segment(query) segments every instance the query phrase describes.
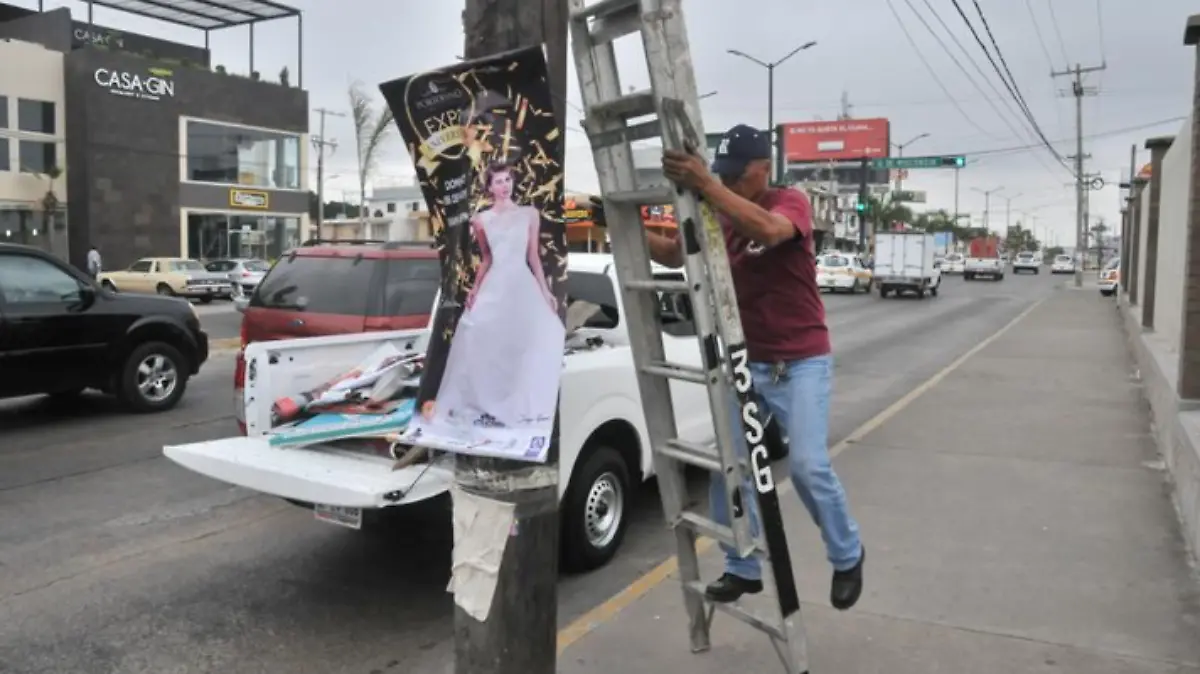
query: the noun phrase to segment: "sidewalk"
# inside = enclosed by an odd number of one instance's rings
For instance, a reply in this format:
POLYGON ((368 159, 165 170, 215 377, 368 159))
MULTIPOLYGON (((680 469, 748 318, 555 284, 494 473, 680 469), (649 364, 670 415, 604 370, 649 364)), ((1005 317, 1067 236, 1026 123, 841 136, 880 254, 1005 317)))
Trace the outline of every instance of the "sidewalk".
MULTIPOLYGON (((1113 302, 1094 292, 1060 291, 835 460, 867 543, 866 588, 858 607, 841 614, 828 606, 829 571, 817 533, 792 492, 783 501, 807 626, 811 674, 1173 673, 1200 674, 1200 586, 1188 560, 1131 361, 1113 302)), ((618 612, 616 608, 567 647, 558 660, 561 674, 648 672, 759 674, 783 671, 766 636, 718 613, 712 631, 712 651, 690 654, 681 592, 673 574, 618 612)), ((706 580, 720 573, 715 547, 705 554, 706 580)))

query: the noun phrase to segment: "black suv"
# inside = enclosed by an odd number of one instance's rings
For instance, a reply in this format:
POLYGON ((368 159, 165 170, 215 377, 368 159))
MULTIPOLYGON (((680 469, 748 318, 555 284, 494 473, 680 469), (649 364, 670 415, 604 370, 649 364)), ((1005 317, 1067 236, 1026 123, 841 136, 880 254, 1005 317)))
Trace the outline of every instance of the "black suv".
POLYGON ((68 398, 90 388, 117 395, 134 412, 158 412, 173 408, 184 393, 189 378, 196 374, 208 356, 208 339, 191 304, 185 300, 147 295, 120 294, 100 288, 92 279, 48 253, 26 246, 0 244, 0 398, 39 394, 68 398))

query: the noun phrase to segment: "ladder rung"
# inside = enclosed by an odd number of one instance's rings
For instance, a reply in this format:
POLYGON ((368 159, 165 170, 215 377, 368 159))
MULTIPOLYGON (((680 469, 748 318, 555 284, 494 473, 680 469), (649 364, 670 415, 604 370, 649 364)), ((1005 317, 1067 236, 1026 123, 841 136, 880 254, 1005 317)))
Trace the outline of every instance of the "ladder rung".
POLYGON ((588 34, 594 46, 613 42, 623 37, 640 31, 642 27, 641 9, 638 3, 634 3, 625 8, 607 15, 593 24, 588 34))
POLYGON ((593 18, 599 19, 616 14, 631 7, 639 7, 639 0, 599 0, 570 15, 573 21, 586 21, 593 18))
POLYGON ((655 114, 656 110, 654 94, 652 90, 647 89, 623 95, 613 99, 600 102, 588 109, 588 117, 614 117, 625 119, 655 114))
MULTIPOLYGON (((776 639, 787 642, 788 636, 781 627, 765 620, 746 608, 742 606, 740 602, 726 603, 709 602, 705 601, 715 608, 733 617, 738 620, 767 633, 776 639)), ((686 590, 705 599, 705 583, 698 581, 683 583, 686 590)))
POLYGON ((700 384, 707 384, 707 372, 697 367, 682 365, 674 363, 660 361, 651 363, 642 367, 642 371, 648 374, 700 384))
POLYGON ((609 201, 620 204, 629 204, 638 206, 645 205, 660 205, 673 203, 677 195, 676 190, 668 185, 660 185, 634 190, 610 192, 604 198, 609 201))
POLYGON ((702 535, 735 548, 738 547, 731 527, 719 524, 704 516, 689 510, 684 510, 679 517, 679 525, 686 526, 702 535))
POLYGON ((674 460, 703 469, 709 472, 723 473, 724 469, 720 457, 708 448, 703 446, 678 439, 673 439, 668 441, 664 447, 659 448, 658 452, 674 460))
POLYGON ((653 279, 655 280, 632 280, 625 283, 624 286, 627 290, 638 291, 670 293, 682 293, 687 292, 691 289, 687 281, 665 280, 653 279))

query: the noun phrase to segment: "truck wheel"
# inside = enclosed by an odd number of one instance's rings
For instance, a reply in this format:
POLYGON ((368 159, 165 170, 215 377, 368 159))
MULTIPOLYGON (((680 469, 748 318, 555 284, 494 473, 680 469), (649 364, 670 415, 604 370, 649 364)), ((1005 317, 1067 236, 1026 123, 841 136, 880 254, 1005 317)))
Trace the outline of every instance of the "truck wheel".
POLYGON ((156 294, 164 296, 172 296, 175 294, 171 287, 165 283, 159 283, 156 288, 156 294))
POLYGON ((974 275, 972 273, 964 272, 963 277, 965 282, 966 281, 970 281, 974 279, 974 275))
POLYGON ((112 292, 118 292, 116 287, 110 280, 106 279, 101 282, 101 287, 112 292))
POLYGON ((619 452, 609 446, 601 445, 591 451, 572 479, 562 503, 562 540, 561 549, 563 565, 566 570, 577 572, 589 571, 605 565, 612 559, 621 544, 627 528, 629 508, 632 494, 630 472, 619 452))
POLYGON ((932 297, 938 297, 938 292, 940 285, 940 281, 939 284, 934 286, 929 289, 929 292, 932 297))
POLYGON ((918 299, 924 299, 926 294, 926 289, 923 287, 918 287, 915 292, 918 299))
POLYGON ((1004 274, 1002 273, 995 276, 995 280, 998 282, 1003 280, 1004 278, 1004 274))
POLYGON ((882 298, 887 298, 889 290, 887 286, 881 285, 879 288, 879 296, 882 298))
POLYGON ((135 347, 125 359, 118 374, 118 385, 116 389, 121 400, 134 412, 143 413, 166 411, 174 407, 183 395, 187 385, 187 362, 178 349, 164 342, 146 342, 135 347))

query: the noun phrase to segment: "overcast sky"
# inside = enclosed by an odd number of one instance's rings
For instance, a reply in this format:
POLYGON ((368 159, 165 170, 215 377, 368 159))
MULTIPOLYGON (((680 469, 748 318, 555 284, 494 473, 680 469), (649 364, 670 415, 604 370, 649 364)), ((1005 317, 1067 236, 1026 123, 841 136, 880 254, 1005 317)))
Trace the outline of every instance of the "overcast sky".
MULTIPOLYGON (((703 101, 705 130, 718 131, 740 122, 766 127, 766 71, 725 51, 737 48, 767 62, 812 39, 819 43, 776 69, 776 122, 835 118, 845 91, 855 116, 890 118, 893 143, 924 133, 932 134, 906 150, 906 155, 966 153, 1031 144, 1031 134, 1011 100, 998 99, 992 87, 1008 95, 950 0, 721 0, 685 2, 697 76, 702 92, 719 92, 703 101), (931 6, 988 76, 986 83, 943 30, 931 6), (933 28, 983 90, 977 90, 921 22, 917 14, 933 28)), ((1117 221, 1120 197, 1115 184, 1127 176, 1131 143, 1139 145, 1139 166, 1148 156, 1141 147, 1147 137, 1175 134, 1182 122, 1175 120, 1189 113, 1195 52, 1181 43, 1187 15, 1200 9, 1192 0, 978 0, 1015 81, 1037 122, 1062 155, 1074 154, 1074 106, 1067 79, 1048 76, 1068 64, 1107 62, 1107 70, 1086 77, 1085 84, 1099 88, 1099 95, 1084 99, 1084 133, 1089 162, 1088 171, 1101 173, 1110 186, 1091 195, 1091 213, 1117 221)), ((452 63, 462 49, 461 0, 292 0, 305 14, 303 78, 312 106, 347 111, 347 84, 358 79, 374 89, 379 82, 452 63)), ((1002 228, 1009 195, 1013 221, 1023 219, 1051 243, 1073 244, 1074 200, 1069 174, 1043 149, 981 155, 961 174, 960 211, 982 214, 985 198, 975 190, 1003 189, 991 198, 992 228, 1002 228)), ((284 65, 297 72, 296 21, 287 19, 256 28, 256 68, 272 80, 284 65)), ((568 190, 594 190, 596 177, 578 121, 579 96, 572 71, 569 95, 568 190)), ((330 159, 329 197, 357 193, 351 127, 348 119, 330 119, 329 132, 342 146, 330 159)), ((202 45, 203 33, 96 8, 95 23, 202 45)), ((236 28, 212 34, 213 62, 241 72, 248 66, 247 28, 236 28)), ((928 191, 930 208, 954 208, 953 171, 912 171, 904 187, 928 191)), ((400 142, 394 137, 378 170, 376 185, 411 182, 412 167, 400 142)), ((622 42, 627 84, 640 88, 648 84, 637 41, 622 42)), ((78 18, 85 18, 84 2, 46 0, 47 7, 69 6, 78 18)), ((979 29, 971 0, 958 1, 979 29)), ((7 0, 34 9, 36 0, 7 0)))

